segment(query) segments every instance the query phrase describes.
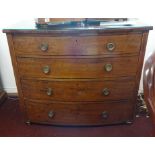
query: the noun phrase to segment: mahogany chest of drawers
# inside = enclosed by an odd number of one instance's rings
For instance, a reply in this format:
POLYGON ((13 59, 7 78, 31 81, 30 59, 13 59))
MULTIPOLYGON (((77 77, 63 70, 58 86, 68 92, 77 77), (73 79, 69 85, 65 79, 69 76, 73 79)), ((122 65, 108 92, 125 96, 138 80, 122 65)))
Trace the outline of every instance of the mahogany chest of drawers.
POLYGON ((16 28, 3 30, 7 35, 17 86, 20 99, 20 105, 26 120, 28 123, 32 122, 56 125, 99 125, 123 123, 133 123, 136 100, 139 84, 147 40, 148 33, 152 28, 151 26, 139 25, 134 25, 123 25, 117 26, 113 25, 109 26, 92 26, 69 28, 47 29, 28 28, 26 29, 16 28))

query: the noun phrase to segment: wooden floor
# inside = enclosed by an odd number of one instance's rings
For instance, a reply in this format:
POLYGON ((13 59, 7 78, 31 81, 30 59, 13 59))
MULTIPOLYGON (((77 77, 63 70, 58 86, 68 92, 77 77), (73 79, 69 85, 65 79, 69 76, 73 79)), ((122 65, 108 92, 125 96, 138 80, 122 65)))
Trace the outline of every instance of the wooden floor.
POLYGON ((55 126, 43 125, 33 124, 29 126, 24 123, 23 120, 22 115, 20 112, 18 104, 18 99, 14 98, 13 99, 9 99, 5 101, 1 106, 0 104, 0 136, 9 136, 13 137, 18 136, 27 137, 25 136, 34 137, 43 137, 41 136, 51 137, 55 136, 60 137, 141 137, 148 137, 153 136, 153 127, 150 118, 147 118, 144 116, 137 118, 136 118, 135 122, 131 125, 119 125, 96 127, 72 127, 64 126, 66 127, 55 126))

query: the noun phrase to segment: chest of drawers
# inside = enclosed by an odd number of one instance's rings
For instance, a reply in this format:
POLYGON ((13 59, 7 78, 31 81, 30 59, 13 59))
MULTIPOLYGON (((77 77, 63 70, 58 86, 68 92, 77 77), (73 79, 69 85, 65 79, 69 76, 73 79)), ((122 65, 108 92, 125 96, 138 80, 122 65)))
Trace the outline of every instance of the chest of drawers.
POLYGON ((61 28, 48 30, 34 28, 24 29, 17 28, 15 29, 7 29, 3 30, 7 35, 17 86, 20 99, 20 105, 25 117, 25 121, 45 124, 60 125, 99 125, 123 123, 128 123, 133 122, 136 100, 144 57, 147 40, 148 32, 153 27, 141 25, 135 26, 131 26, 110 27, 98 26, 94 27, 70 28, 61 28))

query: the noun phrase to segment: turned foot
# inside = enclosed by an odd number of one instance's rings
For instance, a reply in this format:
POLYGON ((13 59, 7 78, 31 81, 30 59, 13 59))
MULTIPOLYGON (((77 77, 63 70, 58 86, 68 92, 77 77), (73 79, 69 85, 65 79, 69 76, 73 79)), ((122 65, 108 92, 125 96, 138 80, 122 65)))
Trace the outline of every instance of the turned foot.
POLYGON ((24 122, 28 125, 31 125, 31 122, 29 121, 24 122))
POLYGON ((136 117, 137 118, 139 118, 141 116, 137 114, 136 117))
POLYGON ((126 124, 132 124, 134 122, 130 121, 126 121, 126 124))
POLYGON ((146 118, 149 118, 150 116, 151 115, 146 115, 146 118))

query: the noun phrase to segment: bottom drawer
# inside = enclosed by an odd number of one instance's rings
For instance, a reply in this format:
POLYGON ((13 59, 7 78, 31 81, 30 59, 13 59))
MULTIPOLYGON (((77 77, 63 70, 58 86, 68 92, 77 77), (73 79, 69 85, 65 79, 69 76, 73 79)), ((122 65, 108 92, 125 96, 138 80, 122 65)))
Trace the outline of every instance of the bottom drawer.
POLYGON ((26 106, 28 118, 30 122, 42 123, 46 124, 61 125, 95 125, 114 124, 121 123, 133 120, 134 110, 134 105, 126 101, 99 103, 67 103, 39 103, 28 101, 26 101, 26 106))

